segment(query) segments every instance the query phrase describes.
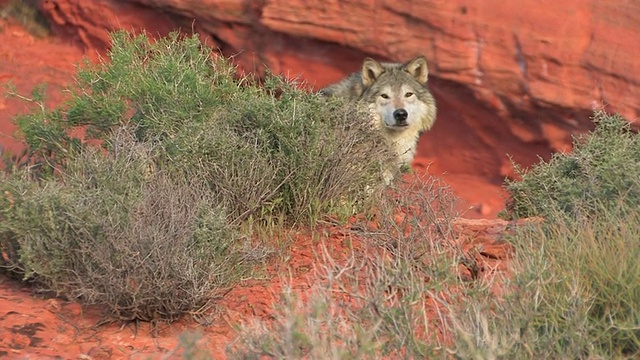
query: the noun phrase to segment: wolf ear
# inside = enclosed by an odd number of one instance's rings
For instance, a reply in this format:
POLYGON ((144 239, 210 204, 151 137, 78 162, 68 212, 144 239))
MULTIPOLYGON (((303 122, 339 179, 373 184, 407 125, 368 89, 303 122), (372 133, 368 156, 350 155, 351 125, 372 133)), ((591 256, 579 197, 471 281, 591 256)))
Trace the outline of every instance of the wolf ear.
POLYGON ((412 76, 419 82, 422 84, 426 84, 428 79, 428 70, 426 58, 423 56, 417 56, 403 66, 403 69, 412 76))
POLYGON ((367 87, 374 83, 381 74, 385 71, 382 65, 377 61, 371 58, 366 58, 363 63, 362 68, 362 81, 364 86, 367 87))

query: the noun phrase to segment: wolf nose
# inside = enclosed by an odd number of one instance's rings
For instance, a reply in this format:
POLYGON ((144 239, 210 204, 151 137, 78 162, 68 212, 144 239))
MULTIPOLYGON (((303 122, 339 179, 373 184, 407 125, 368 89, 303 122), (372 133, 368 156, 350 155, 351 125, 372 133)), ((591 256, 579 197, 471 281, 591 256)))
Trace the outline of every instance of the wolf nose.
POLYGON ((408 114, 406 110, 402 108, 395 110, 393 114, 394 118, 397 122, 405 122, 408 116, 408 114))

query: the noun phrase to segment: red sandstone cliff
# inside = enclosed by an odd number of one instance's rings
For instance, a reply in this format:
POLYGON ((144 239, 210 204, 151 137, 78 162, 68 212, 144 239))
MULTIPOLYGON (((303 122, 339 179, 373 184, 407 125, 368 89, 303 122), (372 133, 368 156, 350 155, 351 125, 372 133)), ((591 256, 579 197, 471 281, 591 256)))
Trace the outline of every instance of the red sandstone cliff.
POLYGON ((604 103, 612 110, 634 119, 640 112, 640 3, 626 0, 572 0, 564 2, 545 0, 533 3, 491 0, 469 1, 406 0, 384 1, 349 0, 313 2, 293 0, 248 1, 214 0, 191 1, 183 0, 102 0, 89 2, 78 0, 41 0, 41 6, 57 26, 75 34, 86 46, 103 47, 108 43, 107 30, 121 27, 145 28, 152 33, 165 33, 178 25, 187 30, 192 28, 211 37, 227 55, 238 54, 238 61, 251 69, 265 65, 275 70, 295 74, 302 73, 304 78, 322 84, 334 80, 346 72, 355 69, 364 54, 399 61, 420 52, 430 60, 432 76, 469 86, 479 97, 490 101, 502 114, 515 115, 520 112, 535 112, 536 107, 587 110, 604 103))

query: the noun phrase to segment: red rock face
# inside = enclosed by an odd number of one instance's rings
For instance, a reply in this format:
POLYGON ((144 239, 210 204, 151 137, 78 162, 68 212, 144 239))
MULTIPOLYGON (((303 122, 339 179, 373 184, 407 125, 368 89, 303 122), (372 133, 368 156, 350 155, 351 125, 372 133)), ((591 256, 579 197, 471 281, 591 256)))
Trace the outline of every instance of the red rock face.
POLYGON ((144 28, 153 34, 163 34, 179 25, 185 30, 194 29, 211 37, 227 55, 238 52, 238 60, 251 68, 264 66, 294 75, 299 74, 321 86, 357 68, 363 54, 400 61, 416 54, 425 54, 430 61, 431 76, 466 85, 504 115, 533 111, 535 106, 585 110, 604 105, 633 119, 640 113, 640 64, 638 53, 640 47, 640 3, 629 1, 574 0, 563 2, 546 0, 526 6, 520 1, 485 0, 473 2, 463 1, 406 0, 382 1, 348 0, 337 2, 308 2, 292 0, 252 1, 205 0, 197 2, 178 0, 105 0, 94 2, 75 0, 41 0, 41 7, 59 28, 72 32, 87 46, 102 47, 108 44, 107 31, 116 28, 144 28))
MULTIPOLYGON (((605 106, 607 111, 620 113, 633 121, 640 113, 640 2, 624 0, 570 0, 565 2, 545 0, 530 4, 515 0, 448 1, 422 0, 367 1, 357 0, 310 2, 295 0, 203 0, 198 2, 181 0, 40 0, 40 6, 55 26, 56 32, 72 38, 87 48, 102 51, 108 46, 108 31, 119 28, 146 29, 149 33, 163 35, 175 28, 201 33, 206 42, 234 60, 243 70, 261 73, 265 67, 292 77, 298 76, 316 89, 358 69, 365 55, 384 60, 401 61, 422 53, 429 59, 430 85, 438 101, 439 111, 435 127, 420 140, 416 169, 430 163, 429 173, 477 177, 493 189, 494 198, 504 177, 514 176, 508 154, 517 162, 527 166, 549 156, 551 152, 570 150, 571 134, 584 131, 592 126, 589 117, 593 108, 605 106)), ((470 203, 486 204, 488 198, 480 193, 470 203)), ((457 192, 470 192, 468 186, 452 183, 457 192)))

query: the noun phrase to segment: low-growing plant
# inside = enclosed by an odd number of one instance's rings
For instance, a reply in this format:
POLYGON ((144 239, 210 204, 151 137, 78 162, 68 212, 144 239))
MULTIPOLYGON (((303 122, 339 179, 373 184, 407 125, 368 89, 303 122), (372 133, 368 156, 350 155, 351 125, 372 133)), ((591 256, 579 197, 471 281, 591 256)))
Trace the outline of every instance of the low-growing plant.
POLYGON ((526 172, 518 168, 522 180, 507 180, 506 189, 509 194, 506 216, 513 218, 519 218, 533 216, 554 216, 561 214, 574 215, 580 213, 594 213, 599 206, 603 205, 611 211, 615 209, 637 211, 640 207, 640 136, 631 130, 629 122, 618 115, 609 115, 600 110, 594 114, 595 130, 586 135, 578 137, 574 140, 574 150, 570 153, 556 154, 547 162, 541 162, 526 172))
POLYGON ((45 18, 38 10, 37 0, 9 0, 4 2, 4 4, 0 6, 0 18, 6 18, 13 19, 22 25, 30 33, 35 36, 40 38, 48 36, 50 32, 49 23, 45 18))
POLYGON ((171 351, 163 356, 162 359, 173 359, 196 360, 208 360, 215 358, 208 348, 211 344, 207 343, 202 334, 196 331, 186 331, 179 335, 179 344, 171 351))
POLYGON ((637 212, 629 212, 622 217, 615 213, 601 209, 594 215, 571 220, 559 215, 552 223, 520 228, 511 238, 517 253, 511 261, 514 274, 506 284, 503 297, 498 299, 491 295, 470 298, 464 305, 451 310, 456 341, 451 350, 458 358, 493 359, 539 359, 543 358, 604 359, 634 359, 640 355, 640 281, 640 249, 637 236, 640 231, 640 218, 637 212))
POLYGON ((332 254, 328 247, 322 246, 322 252, 317 255, 317 266, 311 276, 312 289, 298 293, 289 288, 284 289, 281 301, 275 307, 275 315, 273 321, 248 321, 240 326, 238 337, 228 348, 228 356, 233 359, 282 358, 297 359, 431 358, 445 355, 445 340, 441 333, 446 330, 447 316, 441 303, 456 301, 454 288, 461 285, 458 272, 461 250, 452 243, 452 197, 450 192, 435 179, 428 179, 387 195, 379 205, 376 218, 377 229, 373 230, 363 223, 355 226, 352 241, 361 245, 352 247, 349 254, 332 254))
POLYGON ((174 171, 189 171, 196 167, 208 172, 206 179, 211 191, 225 194, 224 201, 232 217, 270 222, 276 217, 292 223, 301 221, 312 223, 324 214, 339 212, 343 208, 366 204, 363 200, 380 188, 381 168, 393 160, 379 132, 372 127, 366 109, 336 99, 326 100, 301 88, 294 82, 269 73, 261 84, 247 76, 237 79, 235 68, 222 57, 212 57, 209 49, 203 46, 196 36, 183 38, 176 32, 151 44, 145 35, 133 36, 125 32, 115 32, 108 60, 97 65, 87 64, 79 69, 76 86, 70 88, 71 99, 53 111, 46 110, 42 104, 43 88, 38 88, 31 97, 39 106, 31 113, 18 117, 17 122, 31 151, 30 160, 36 158, 44 174, 63 167, 66 160, 80 145, 80 139, 69 131, 83 126, 87 139, 104 140, 116 125, 125 124, 132 128, 138 141, 160 144, 159 166, 174 171))
POLYGON ((450 351, 459 358, 492 359, 538 359, 542 358, 605 359, 637 358, 640 354, 640 250, 637 242, 640 231, 640 144, 638 135, 631 130, 628 122, 619 116, 595 112, 596 129, 589 134, 576 139, 573 153, 554 155, 550 161, 540 163, 522 175, 522 182, 509 181, 506 188, 512 196, 506 214, 511 217, 543 216, 543 223, 520 228, 509 238, 515 247, 515 256, 511 261, 513 274, 504 287, 504 295, 498 299, 488 293, 471 298, 463 306, 449 307, 456 340, 450 351))
POLYGON ((36 280, 40 285, 68 298, 79 299, 88 304, 105 304, 112 317, 124 320, 172 320, 184 313, 202 309, 213 297, 249 270, 243 259, 246 249, 243 239, 226 221, 225 209, 220 207, 215 195, 207 191, 203 178, 170 176, 162 170, 153 170, 153 148, 126 138, 126 132, 121 132, 112 142, 115 151, 107 156, 96 149, 89 148, 67 163, 63 181, 48 179, 29 183, 28 174, 15 174, 2 182, 3 202, 0 238, 12 246, 13 264, 26 279, 36 280))

